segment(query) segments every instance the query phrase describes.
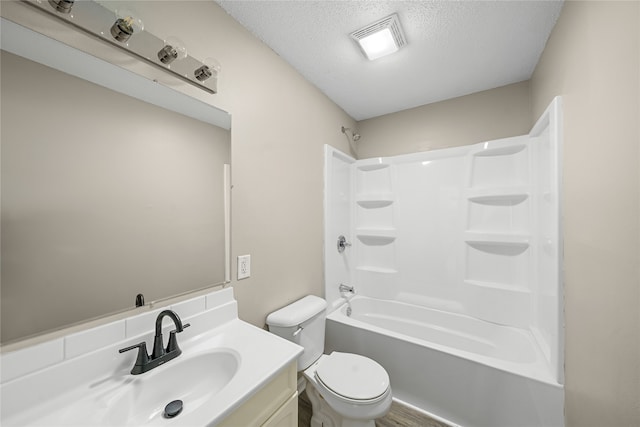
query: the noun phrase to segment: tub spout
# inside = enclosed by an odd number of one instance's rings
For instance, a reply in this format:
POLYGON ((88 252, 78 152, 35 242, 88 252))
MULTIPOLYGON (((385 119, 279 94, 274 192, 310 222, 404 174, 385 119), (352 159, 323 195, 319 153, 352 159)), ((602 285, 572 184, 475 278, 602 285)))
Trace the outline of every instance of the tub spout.
POLYGON ((342 293, 347 293, 347 292, 351 293, 355 293, 355 290, 353 286, 349 286, 345 284, 341 283, 339 286, 339 292, 342 293))

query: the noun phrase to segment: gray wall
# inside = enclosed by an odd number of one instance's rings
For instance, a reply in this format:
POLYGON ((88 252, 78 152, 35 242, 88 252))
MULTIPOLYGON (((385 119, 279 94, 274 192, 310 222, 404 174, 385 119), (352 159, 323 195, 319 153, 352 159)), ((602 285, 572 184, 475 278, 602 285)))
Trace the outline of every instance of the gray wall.
POLYGON ((358 158, 364 158, 395 155, 470 144, 529 133, 531 127, 529 97, 529 82, 522 82, 411 109, 359 122, 357 128, 362 137, 357 143, 358 158))
POLYGON ((566 413, 568 426, 640 426, 640 325, 639 228, 640 64, 640 2, 597 2, 567 2, 531 79, 532 117, 536 118, 555 95, 564 95, 564 203, 566 362, 566 413))

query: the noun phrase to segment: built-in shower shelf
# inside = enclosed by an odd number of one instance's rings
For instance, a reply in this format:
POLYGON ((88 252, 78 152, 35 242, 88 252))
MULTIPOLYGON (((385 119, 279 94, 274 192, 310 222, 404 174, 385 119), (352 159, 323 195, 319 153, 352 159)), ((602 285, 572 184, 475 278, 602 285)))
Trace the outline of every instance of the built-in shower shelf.
POLYGON ((465 240, 469 242, 503 243, 522 244, 528 245, 529 243, 530 236, 526 234, 508 233, 477 232, 467 231, 465 234, 465 240))
POLYGON ((372 209, 385 207, 390 205, 394 202, 391 200, 358 200, 357 202, 359 206, 360 206, 367 209, 372 209))
POLYGON ((378 158, 379 159, 371 159, 370 163, 360 164, 358 164, 357 168, 358 170, 367 172, 368 171, 373 171, 377 170, 384 169, 390 166, 390 164, 388 163, 383 162, 382 159, 378 158))
POLYGON ((512 144, 499 147, 488 147, 483 149, 473 154, 477 157, 500 156, 516 154, 520 152, 526 148, 526 144, 512 144))
POLYGON ((391 227, 370 227, 364 228, 358 228, 355 230, 357 235, 368 235, 385 237, 386 236, 395 238, 397 232, 395 228, 391 227))
POLYGON ((465 232, 465 242, 475 249, 485 252, 501 255, 518 255, 526 250, 530 245, 528 235, 512 234, 465 232))
POLYGON ((356 234, 357 238, 365 245, 374 246, 386 245, 392 243, 396 238, 396 230, 389 228, 381 228, 379 229, 357 229, 356 234))
POLYGON ((381 193, 377 194, 364 194, 356 196, 356 201, 358 205, 364 208, 368 209, 372 209, 386 207, 393 203, 393 197, 391 193, 381 193))
POLYGON ((394 269, 381 267, 373 266, 360 266, 355 268, 357 269, 355 270, 360 271, 373 273, 390 274, 394 274, 398 272, 398 271, 394 269))
POLYGON ((467 196, 470 201, 478 204, 502 206, 513 206, 521 203, 528 199, 529 194, 524 187, 516 187, 512 188, 492 188, 470 189, 467 196))
POLYGON ((503 283, 491 282, 472 280, 465 280, 464 284, 486 289, 507 291, 525 294, 529 294, 532 292, 527 288, 518 284, 508 283, 503 283))

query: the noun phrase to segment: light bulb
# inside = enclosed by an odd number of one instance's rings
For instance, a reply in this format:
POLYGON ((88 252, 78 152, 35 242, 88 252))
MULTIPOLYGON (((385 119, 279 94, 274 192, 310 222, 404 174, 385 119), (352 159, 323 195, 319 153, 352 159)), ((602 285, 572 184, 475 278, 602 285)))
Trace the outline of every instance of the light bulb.
POLYGON ((178 37, 170 36, 164 41, 164 45, 162 49, 158 53, 158 59, 164 64, 169 64, 175 60, 180 60, 186 58, 187 54, 187 50, 185 45, 178 37))
POLYGON ((221 70, 221 66, 219 62, 215 58, 210 57, 203 59, 203 65, 194 71, 195 78, 199 81, 205 81, 213 75, 217 76, 221 70))
POLYGON ((74 4, 75 0, 48 0, 49 4, 53 7, 52 8, 58 12, 65 14, 69 14, 74 4))
POLYGON ((134 33, 143 31, 144 27, 143 21, 139 18, 138 18, 136 13, 129 9, 118 9, 116 12, 117 19, 111 28, 111 34, 115 40, 123 43, 127 42, 134 33))

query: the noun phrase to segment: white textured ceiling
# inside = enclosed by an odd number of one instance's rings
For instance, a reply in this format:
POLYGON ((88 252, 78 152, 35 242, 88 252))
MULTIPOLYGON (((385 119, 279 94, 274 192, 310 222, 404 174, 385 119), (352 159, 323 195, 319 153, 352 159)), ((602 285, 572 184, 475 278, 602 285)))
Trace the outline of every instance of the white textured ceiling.
POLYGON ((264 42, 356 120, 361 120, 501 86, 529 79, 562 8, 562 1, 455 1, 431 0, 409 1, 277 1, 215 0, 236 20, 264 42), (397 53, 374 61, 366 60, 349 33, 393 13, 398 13, 408 44, 397 53))

